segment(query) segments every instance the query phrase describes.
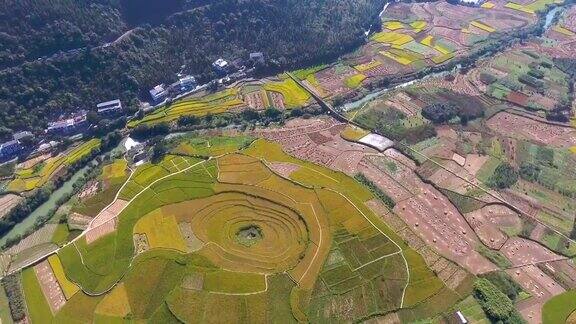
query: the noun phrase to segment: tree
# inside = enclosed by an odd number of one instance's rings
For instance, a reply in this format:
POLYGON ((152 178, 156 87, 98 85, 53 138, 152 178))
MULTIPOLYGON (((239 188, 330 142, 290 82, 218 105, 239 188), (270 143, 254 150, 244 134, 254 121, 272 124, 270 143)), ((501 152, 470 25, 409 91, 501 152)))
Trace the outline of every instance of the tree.
POLYGON ((431 121, 437 124, 443 123, 455 117, 457 113, 457 108, 453 105, 449 103, 436 103, 425 106, 422 111, 422 116, 431 121))
POLYGON ((259 119, 259 115, 257 111, 253 109, 249 108, 245 109, 241 112, 242 119, 246 120, 247 121, 253 121, 259 119))
POLYGON ((269 118, 274 120, 278 118, 282 113, 281 111, 273 107, 269 107, 271 108, 266 109, 264 113, 265 116, 269 118))
POLYGON ((199 123, 199 118, 195 116, 191 115, 187 115, 189 116, 180 116, 177 122, 178 126, 188 126, 195 125, 199 123))
POLYGON ((162 139, 158 139, 160 140, 157 140, 152 149, 152 151, 151 162, 155 164, 160 162, 163 158, 167 152, 166 142, 162 139))
POLYGON ((519 173, 520 177, 525 180, 532 182, 536 182, 540 173, 540 168, 536 165, 529 163, 524 163, 520 166, 519 173))
POLYGON ((481 306, 490 319, 496 322, 498 321, 507 322, 511 317, 515 311, 514 305, 510 299, 488 280, 481 278, 474 283, 474 296, 479 302, 481 306))
POLYGON ((518 179, 518 174, 510 164, 506 163, 501 163, 495 170, 493 175, 490 178, 488 184, 492 187, 498 189, 505 189, 510 187, 516 183, 518 179))

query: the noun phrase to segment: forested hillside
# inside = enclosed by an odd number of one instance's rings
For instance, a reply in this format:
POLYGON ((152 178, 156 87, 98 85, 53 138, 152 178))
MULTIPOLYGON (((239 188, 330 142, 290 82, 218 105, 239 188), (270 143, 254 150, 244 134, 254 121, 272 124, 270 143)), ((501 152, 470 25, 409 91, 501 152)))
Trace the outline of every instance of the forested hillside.
POLYGON ((14 130, 31 127, 38 129, 44 126, 49 119, 78 108, 90 108, 97 102, 119 97, 127 103, 133 102, 142 90, 161 82, 171 81, 181 65, 187 64, 187 72, 199 76, 202 81, 212 78, 210 62, 219 57, 230 59, 247 56, 250 51, 261 51, 280 68, 292 68, 334 58, 363 43, 363 31, 376 20, 385 0, 219 0, 211 1, 195 0, 166 2, 168 8, 154 17, 155 7, 145 7, 162 1, 141 1, 141 16, 133 16, 134 0, 71 1, 67 0, 5 0, 0 21, 2 43, 9 44, 0 50, 0 126, 14 130), (35 60, 40 56, 50 56, 55 52, 88 47, 70 55, 56 55, 47 60, 35 60), (132 32, 118 42, 106 47, 100 46, 133 28, 132 32))

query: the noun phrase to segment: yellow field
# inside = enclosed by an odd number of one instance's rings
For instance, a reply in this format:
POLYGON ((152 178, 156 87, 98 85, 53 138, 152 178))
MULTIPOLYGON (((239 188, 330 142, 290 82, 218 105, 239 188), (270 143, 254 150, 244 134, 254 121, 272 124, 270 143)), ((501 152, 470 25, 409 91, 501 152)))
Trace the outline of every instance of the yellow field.
POLYGON ((564 27, 560 26, 554 26, 553 29, 555 31, 565 35, 568 36, 573 37, 571 36, 576 36, 576 33, 564 27))
POLYGON ((371 62, 354 66, 354 70, 355 69, 360 72, 364 72, 368 70, 372 69, 381 65, 383 64, 381 62, 376 60, 372 60, 371 62))
POLYGON ((367 77, 363 74, 358 74, 354 75, 345 80, 345 85, 350 88, 354 89, 359 87, 366 78, 367 77))
POLYGON ((76 293, 80 290, 78 286, 69 280, 66 276, 61 262, 58 256, 56 254, 49 256, 48 260, 54 274, 67 300, 68 300, 76 293))
POLYGON ((481 6, 481 8, 488 9, 493 9, 496 5, 493 3, 489 1, 484 3, 481 6))
POLYGON ((435 64, 440 64, 445 62, 453 58, 454 58, 455 55, 452 53, 446 53, 448 54, 443 54, 433 57, 432 60, 435 64))
POLYGON ((408 65, 423 58, 423 56, 406 50, 392 48, 387 51, 381 51, 380 54, 390 58, 403 65, 408 65))
POLYGON ((412 36, 400 33, 392 32, 380 32, 375 34, 374 34, 371 39, 376 42, 399 46, 403 45, 410 42, 414 40, 412 36))
POLYGON ((300 87, 295 81, 290 78, 280 82, 269 82, 263 85, 265 90, 270 91, 281 93, 283 95, 285 104, 287 108, 294 108, 304 106, 309 101, 310 97, 309 93, 300 87))
POLYGON ((504 6, 507 8, 523 12, 531 14, 535 14, 535 11, 525 6, 513 2, 509 2, 504 6))
POLYGON ((429 35, 420 41, 420 43, 429 47, 433 47, 433 43, 434 39, 433 36, 429 35))
POLYGON ((423 20, 417 20, 411 23, 410 24, 410 25, 415 32, 419 32, 425 28, 426 28, 427 24, 427 22, 423 20))
POLYGON ((124 159, 118 159, 114 161, 114 162, 103 167, 103 173, 102 171, 103 178, 104 180, 116 178, 121 178, 125 176, 126 176, 127 161, 124 159))
POLYGON ((18 170, 15 173, 15 179, 10 182, 7 187, 7 191, 13 191, 20 192, 29 191, 40 187, 47 183, 55 173, 63 167, 74 163, 86 156, 90 154, 93 149, 98 149, 102 141, 99 139, 91 139, 91 140, 76 147, 64 153, 46 160, 40 167, 36 166, 31 168, 18 170))
POLYGON ((363 137, 369 134, 369 132, 355 126, 349 125, 340 133, 340 134, 342 138, 343 138, 350 141, 357 141, 361 139, 363 137))
POLYGON ((146 234, 150 248, 157 248, 174 249, 186 253, 188 249, 179 229, 174 215, 164 215, 161 210, 157 210, 140 219, 136 224, 134 228, 134 234, 146 234))
POLYGON ((124 317, 128 315, 131 311, 129 302, 128 297, 124 283, 120 283, 108 294, 99 303, 96 308, 95 313, 97 314, 115 317, 124 317))
POLYGON ((131 128, 143 123, 150 124, 173 121, 182 116, 197 116, 201 117, 209 114, 215 114, 224 113, 234 108, 242 107, 244 103, 239 97, 239 92, 237 88, 232 88, 199 98, 185 98, 170 105, 160 109, 151 114, 147 115, 142 120, 131 120, 127 126, 131 128))
POLYGON ((386 29, 393 30, 403 29, 404 28, 404 24, 398 21, 388 21, 383 24, 386 29))
POLYGON ((489 33, 492 33, 496 31, 494 28, 481 22, 477 21, 472 21, 471 23, 470 21, 470 25, 476 27, 485 31, 489 33))

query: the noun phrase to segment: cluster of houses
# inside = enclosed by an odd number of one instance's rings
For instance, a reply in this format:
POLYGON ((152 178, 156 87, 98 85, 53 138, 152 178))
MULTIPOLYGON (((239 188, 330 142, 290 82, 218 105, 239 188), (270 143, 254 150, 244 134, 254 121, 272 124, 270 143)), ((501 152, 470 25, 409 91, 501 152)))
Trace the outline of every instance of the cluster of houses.
MULTIPOLYGON (((49 123, 45 133, 52 135, 70 135, 79 133, 87 129, 88 125, 87 115, 87 111, 82 110, 66 118, 49 123)), ((96 106, 98 115, 103 116, 108 116, 116 114, 122 111, 123 107, 121 101, 118 99, 113 100, 101 103, 96 106)))
MULTIPOLYGON (((157 104, 171 96, 176 96, 189 91, 196 89, 198 86, 196 79, 192 76, 188 75, 179 78, 179 80, 168 86, 164 84, 160 84, 149 90, 149 93, 152 100, 152 103, 157 104)), ((212 63, 212 69, 220 78, 221 76, 220 82, 229 82, 233 79, 237 79, 247 76, 244 72, 246 70, 245 61, 242 59, 236 59, 231 62, 221 58, 220 58, 212 63)), ((249 53, 249 58, 253 65, 261 64, 265 64, 265 58, 262 52, 249 53)))
POLYGON ((182 77, 177 81, 168 86, 164 84, 157 85, 149 91, 151 97, 153 102, 157 103, 162 101, 170 95, 176 95, 195 89, 197 85, 196 79, 192 76, 187 75, 182 77))
MULTIPOLYGON (((88 120, 87 113, 84 109, 74 114, 56 121, 48 123, 48 127, 44 130, 45 134, 65 136, 74 135, 83 132, 90 126, 88 120)), ((29 152, 33 151, 35 142, 34 140, 28 141, 25 139, 31 139, 35 136, 29 131, 24 131, 13 134, 12 139, 0 144, 0 162, 15 158, 29 152)), ((121 112, 123 108, 120 99, 113 100, 101 103, 96 106, 98 115, 103 116, 110 116, 121 112)), ((48 143, 43 143, 36 148, 36 151, 43 151, 54 146, 55 141, 48 143)))
POLYGON ((13 134, 12 139, 4 143, 0 144, 0 159, 4 159, 19 155, 21 152, 25 151, 27 146, 26 141, 27 138, 32 138, 33 134, 28 131, 25 131, 13 134))

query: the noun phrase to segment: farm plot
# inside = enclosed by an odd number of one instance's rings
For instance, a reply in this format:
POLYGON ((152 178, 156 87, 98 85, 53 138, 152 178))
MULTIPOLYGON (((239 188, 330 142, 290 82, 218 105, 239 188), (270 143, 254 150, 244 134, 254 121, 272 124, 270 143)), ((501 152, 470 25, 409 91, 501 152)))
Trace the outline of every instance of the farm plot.
POLYGON ((293 108, 305 106, 310 99, 310 95, 293 80, 289 78, 278 82, 269 82, 264 84, 263 88, 268 92, 280 94, 282 97, 280 101, 277 95, 273 95, 273 106, 280 108, 293 108))
POLYGON ((61 170, 65 169, 66 166, 70 165, 91 154, 93 150, 98 150, 101 143, 101 139, 93 139, 67 151, 57 156, 51 158, 39 164, 29 168, 16 170, 15 175, 15 179, 10 182, 7 187, 7 191, 23 192, 33 190, 41 187, 56 176, 61 170))
POLYGON ((169 122, 177 120, 180 116, 196 116, 201 117, 207 114, 218 114, 227 112, 233 109, 240 109, 246 106, 245 102, 240 99, 240 95, 237 88, 231 88, 216 93, 207 95, 199 98, 195 97, 189 98, 185 98, 168 106, 161 108, 139 120, 133 120, 128 123, 128 127, 135 127, 140 124, 155 124, 163 122, 169 122))
POLYGON ((508 113, 504 112, 495 115, 487 121, 487 126, 496 132, 508 137, 523 139, 533 142, 560 148, 569 148, 576 145, 576 131, 569 127, 564 127, 550 124, 529 118, 508 113))
MULTIPOLYGON (((341 320, 359 320, 375 312, 396 311, 402 306, 415 307, 434 302, 435 295, 447 296, 444 284, 426 265, 423 258, 406 245, 365 203, 374 199, 369 190, 344 174, 286 155, 278 145, 259 139, 243 151, 188 165, 188 169, 178 167, 180 161, 171 156, 156 165, 141 165, 131 178, 140 188, 114 212, 115 231, 93 238, 83 237, 66 246, 48 261, 65 304, 52 312, 47 301, 29 307, 33 312, 42 313, 46 307, 54 320, 117 321, 124 319, 162 321, 176 318, 188 321, 212 318, 226 308, 226 320, 287 321, 322 319, 331 301, 345 307, 354 299, 354 311, 333 314, 341 320), (289 164, 292 171, 283 177, 276 174, 268 164, 289 164), (104 294, 98 297, 91 297, 75 289, 75 283, 86 292, 104 294)), ((318 134, 311 137, 314 141, 327 144, 323 139, 327 134, 339 140, 342 127, 323 135, 308 123, 308 130, 318 134)), ((425 318, 442 311, 435 308, 429 312, 422 309, 415 318, 425 318)), ((25 285, 25 296, 33 296, 34 285, 25 285)), ((103 218, 90 224, 95 228, 110 221, 103 218)))
POLYGON ((174 148, 170 150, 175 154, 202 157, 218 156, 233 152, 248 146, 254 139, 249 136, 239 136, 235 137, 215 136, 206 137, 200 136, 189 136, 191 137, 178 138, 178 142, 174 144, 174 148))
POLYGON ((102 209, 112 202, 117 193, 128 177, 127 166, 127 161, 123 159, 119 159, 110 164, 104 166, 100 175, 93 185, 96 189, 93 190, 96 191, 88 197, 79 197, 80 201, 75 205, 73 206, 72 211, 79 214, 91 217, 95 217, 102 209))

